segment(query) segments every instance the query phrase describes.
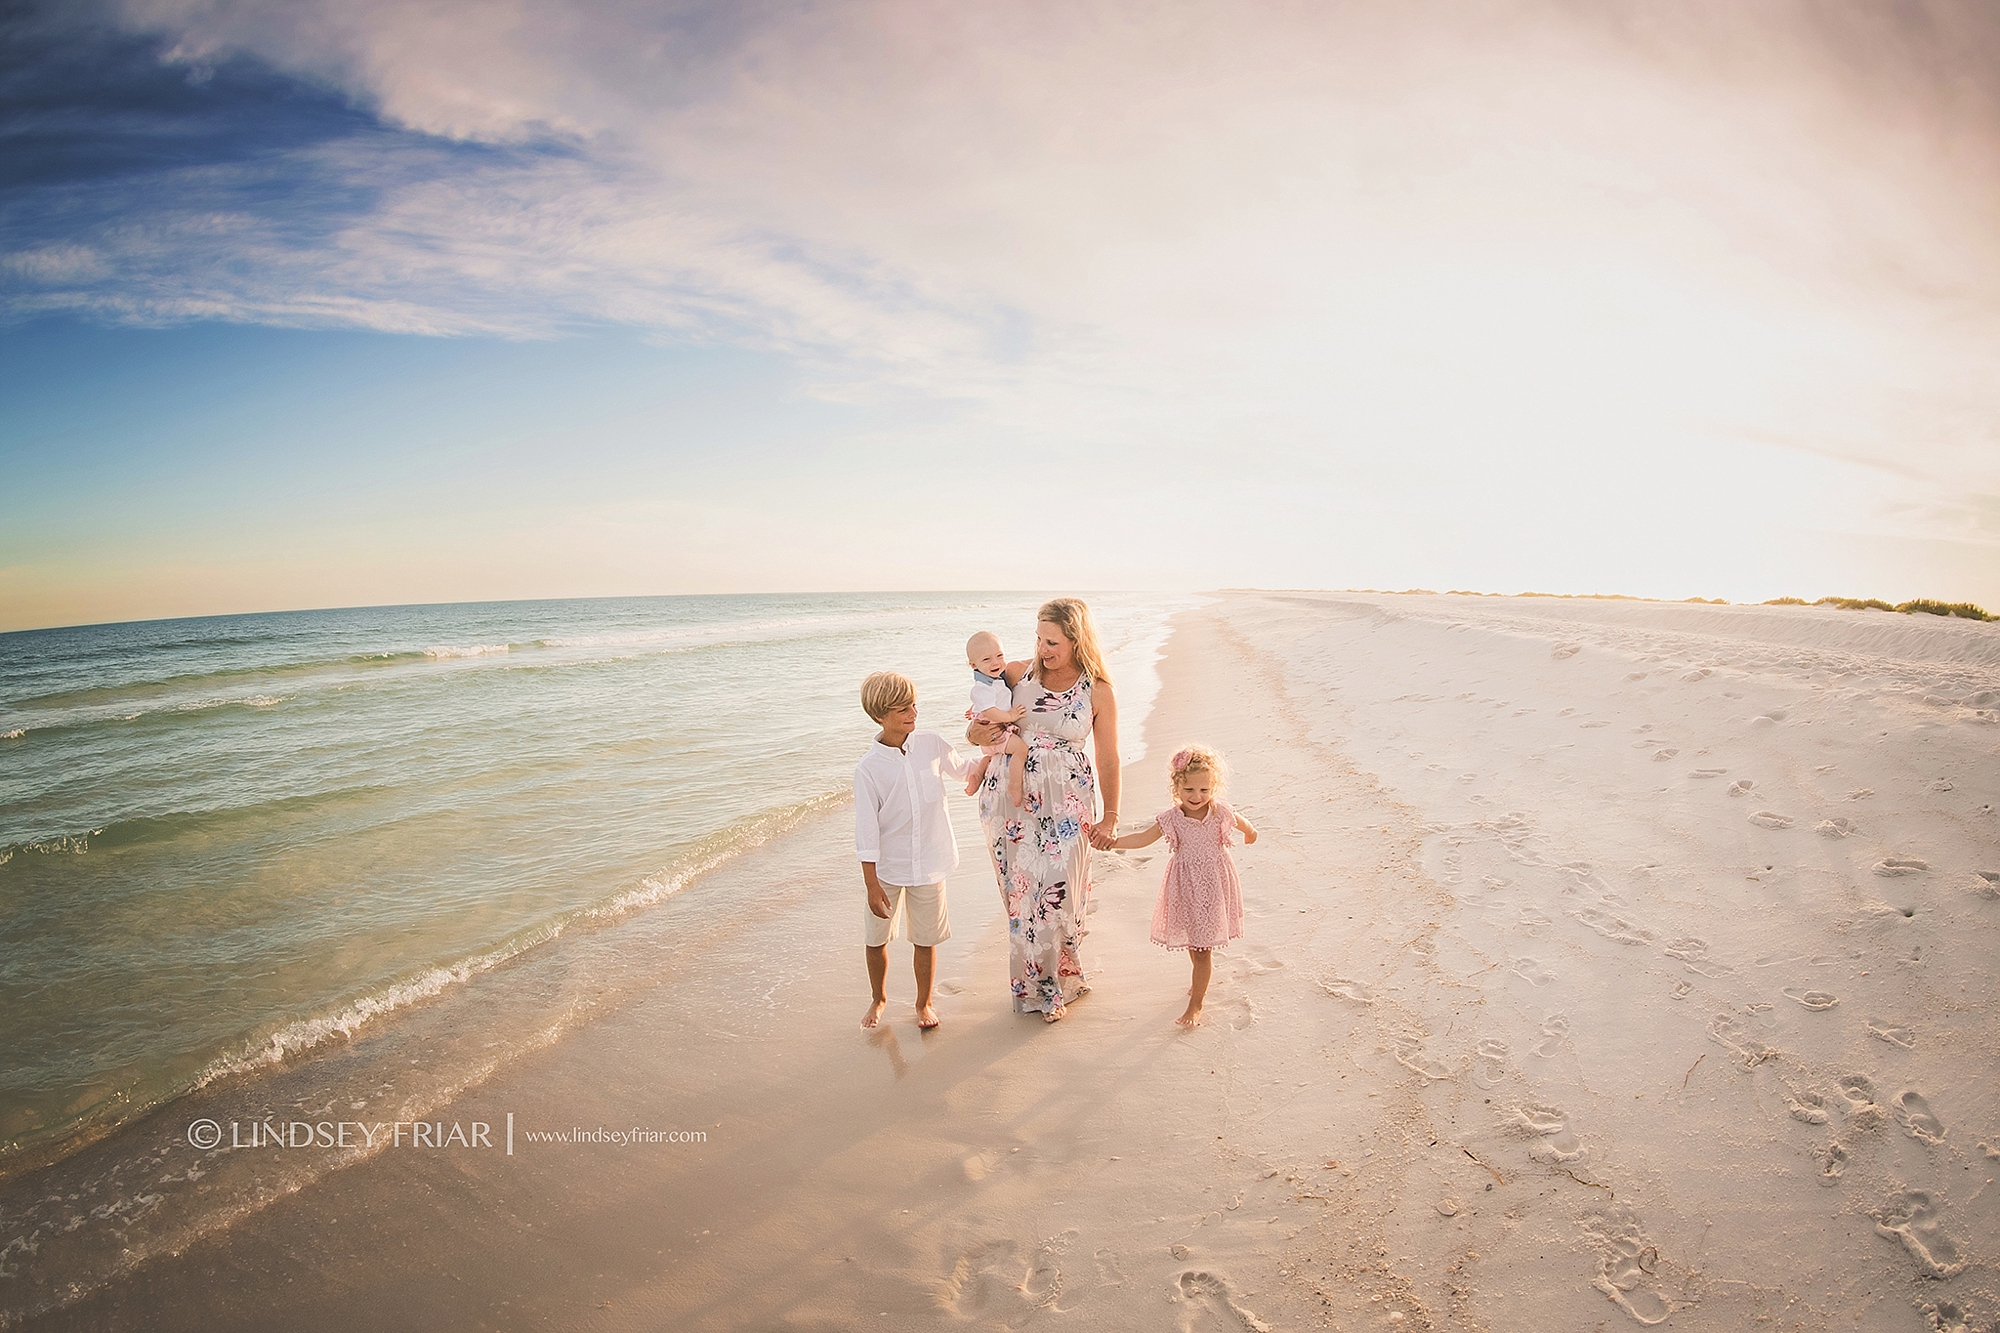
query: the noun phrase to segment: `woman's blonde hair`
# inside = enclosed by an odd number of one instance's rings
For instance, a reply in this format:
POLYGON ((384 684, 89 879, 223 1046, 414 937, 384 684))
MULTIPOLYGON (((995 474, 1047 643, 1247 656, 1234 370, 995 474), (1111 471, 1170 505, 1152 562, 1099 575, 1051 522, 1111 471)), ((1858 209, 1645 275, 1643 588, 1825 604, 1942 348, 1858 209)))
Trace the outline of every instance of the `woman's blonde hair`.
MULTIPOLYGON (((1038 612, 1038 622, 1054 623, 1073 646, 1073 661, 1083 678, 1093 683, 1113 683, 1105 665, 1096 628, 1087 604, 1077 598, 1057 598, 1042 605, 1038 612)), ((1033 678, 1041 680, 1042 664, 1037 650, 1030 673, 1033 678)))
POLYGON ((1192 773, 1205 772, 1211 775, 1214 786, 1212 794, 1219 793, 1226 783, 1227 772, 1226 765, 1221 755, 1207 746, 1191 745, 1174 752, 1169 761, 1170 794, 1177 796, 1182 782, 1192 773))
POLYGON ((890 712, 898 710, 915 702, 917 694, 914 684, 908 677, 894 671, 882 671, 871 674, 863 683, 861 691, 861 704, 870 718, 878 723, 890 712))

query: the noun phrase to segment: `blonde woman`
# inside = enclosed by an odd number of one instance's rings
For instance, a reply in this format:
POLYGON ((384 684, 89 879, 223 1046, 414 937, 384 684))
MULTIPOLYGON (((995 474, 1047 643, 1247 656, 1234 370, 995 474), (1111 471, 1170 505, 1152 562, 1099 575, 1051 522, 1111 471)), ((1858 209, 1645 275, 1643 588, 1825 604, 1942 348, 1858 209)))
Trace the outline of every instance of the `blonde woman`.
MULTIPOLYGON (((979 790, 979 811, 1010 922, 1010 972, 1016 1013, 1040 1012, 1049 1023, 1064 1018, 1067 1004, 1088 989, 1079 948, 1087 927, 1091 848, 1109 846, 1116 832, 1120 789, 1115 696, 1088 606, 1077 598, 1057 598, 1039 608, 1035 657, 1006 669, 1014 705, 1028 709, 1018 725, 1027 742, 1021 804, 1010 803, 1007 793, 1012 756, 995 757, 979 790), (1097 767, 1083 748, 1086 739, 1094 744, 1097 767)), ((966 733, 974 744, 989 744, 998 728, 976 722, 966 733)))

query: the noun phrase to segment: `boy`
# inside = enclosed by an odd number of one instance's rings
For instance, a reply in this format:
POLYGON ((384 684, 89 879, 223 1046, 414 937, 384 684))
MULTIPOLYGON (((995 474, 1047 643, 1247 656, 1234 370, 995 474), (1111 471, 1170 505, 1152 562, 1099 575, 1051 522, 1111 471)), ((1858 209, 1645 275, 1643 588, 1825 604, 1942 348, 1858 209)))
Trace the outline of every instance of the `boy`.
POLYGON ((861 690, 862 708, 882 729, 855 771, 855 845, 866 888, 865 947, 873 1000, 860 1025, 865 1029, 876 1028, 885 1009, 886 947, 904 920, 913 946, 918 1027, 928 1030, 940 1026, 931 1002, 935 946, 949 937, 944 879, 957 866, 957 849, 947 813, 942 775, 962 779, 970 767, 935 731, 916 732, 916 688, 908 678, 896 672, 877 672, 868 677, 861 690))
POLYGON ((1028 712, 1025 706, 1012 706, 1012 690, 1007 678, 1009 665, 1024 671, 1027 663, 1008 664, 997 635, 982 630, 967 641, 966 653, 975 678, 970 691, 971 704, 967 716, 971 721, 989 723, 1003 728, 995 743, 982 747, 983 753, 965 787, 966 795, 975 795, 994 756, 1004 752, 1013 758, 1009 771, 1009 803, 1018 808, 1022 804, 1027 746, 1016 724, 1028 712))

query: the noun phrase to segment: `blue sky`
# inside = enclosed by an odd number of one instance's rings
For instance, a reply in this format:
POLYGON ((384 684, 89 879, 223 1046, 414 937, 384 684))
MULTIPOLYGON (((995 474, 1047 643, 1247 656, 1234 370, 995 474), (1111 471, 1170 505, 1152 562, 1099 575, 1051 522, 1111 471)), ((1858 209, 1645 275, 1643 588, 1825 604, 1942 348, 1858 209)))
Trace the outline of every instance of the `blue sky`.
POLYGON ((287 607, 544 596, 821 588, 1346 586, 1615 591, 1655 596, 1920 595, 2000 602, 2000 16, 1976 2, 1877 7, 1497 3, 1417 15, 1398 7, 825 4, 740 5, 370 0, 77 0, 7 10, 0 37, 0 628, 287 607))

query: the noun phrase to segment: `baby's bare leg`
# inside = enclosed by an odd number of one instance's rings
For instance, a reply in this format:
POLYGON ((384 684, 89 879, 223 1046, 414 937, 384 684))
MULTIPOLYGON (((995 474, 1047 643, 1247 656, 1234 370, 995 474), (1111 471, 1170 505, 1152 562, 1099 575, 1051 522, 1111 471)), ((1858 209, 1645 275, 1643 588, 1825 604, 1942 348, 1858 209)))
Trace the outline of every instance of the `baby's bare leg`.
POLYGON ((1028 749, 1025 739, 1019 732, 1008 735, 1003 751, 1011 758, 1008 773, 1008 796, 1010 804, 1017 808, 1023 805, 1024 795, 1025 767, 1028 749))

